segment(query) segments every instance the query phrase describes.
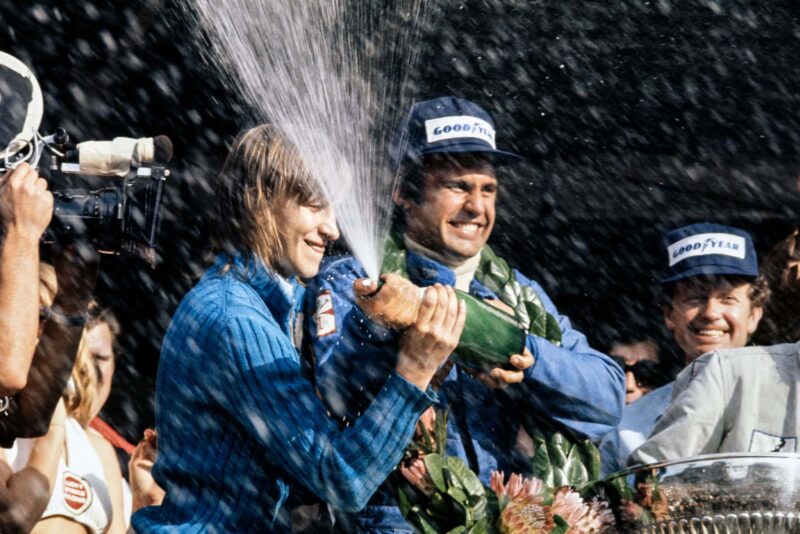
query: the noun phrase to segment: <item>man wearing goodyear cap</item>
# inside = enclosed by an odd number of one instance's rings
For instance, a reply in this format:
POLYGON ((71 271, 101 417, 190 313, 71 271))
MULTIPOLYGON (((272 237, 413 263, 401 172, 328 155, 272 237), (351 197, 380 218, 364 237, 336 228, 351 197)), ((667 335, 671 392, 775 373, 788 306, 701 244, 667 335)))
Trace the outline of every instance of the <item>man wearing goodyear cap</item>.
MULTIPOLYGON (((493 229, 498 182, 494 169, 520 159, 517 155, 496 148, 493 119, 475 103, 453 97, 445 97, 414 104, 406 123, 406 144, 399 157, 401 184, 394 197, 400 220, 387 244, 386 257, 398 261, 410 280, 418 286, 441 284, 458 288, 513 314, 527 333, 524 353, 511 356, 508 365, 479 376, 459 365, 445 365, 440 371, 439 395, 442 406, 448 409, 446 453, 463 459, 487 485, 491 471, 530 473, 530 459, 519 453, 518 440, 526 439, 521 427, 533 419, 540 428, 551 428, 577 436, 598 439, 618 423, 624 399, 624 375, 608 357, 590 348, 584 335, 572 328, 569 319, 560 315, 542 288, 497 257, 486 243, 493 229), (520 317, 538 314, 551 320, 552 329, 537 327, 520 317)), ((402 297, 379 305, 383 320, 365 316, 354 302, 353 281, 365 276, 363 269, 350 257, 331 260, 311 283, 307 295, 317 300, 307 303, 307 325, 315 356, 317 387, 334 415, 349 420, 366 408, 387 377, 397 356, 397 340, 403 333, 384 327, 407 310, 402 297)), ((411 526, 402 518, 394 496, 384 485, 358 517, 344 518, 346 531, 412 532, 411 526)))
POLYGON ((677 377, 676 382, 683 384, 646 442, 631 454, 630 463, 645 463, 719 452, 744 452, 759 453, 774 452, 797 453, 800 434, 800 412, 797 400, 800 396, 800 342, 766 346, 757 346, 729 349, 723 347, 697 359, 677 377))
POLYGON ((743 230, 718 224, 698 223, 670 231, 662 239, 666 262, 661 281, 664 295, 663 308, 666 326, 673 334, 676 343, 683 353, 685 369, 676 380, 652 392, 625 408, 622 421, 617 430, 606 438, 601 446, 604 473, 608 474, 624 467, 629 454, 646 440, 665 411, 671 399, 678 395, 702 364, 694 363, 702 355, 716 350, 743 347, 757 328, 768 293, 765 281, 759 275, 757 258, 750 235, 743 230))

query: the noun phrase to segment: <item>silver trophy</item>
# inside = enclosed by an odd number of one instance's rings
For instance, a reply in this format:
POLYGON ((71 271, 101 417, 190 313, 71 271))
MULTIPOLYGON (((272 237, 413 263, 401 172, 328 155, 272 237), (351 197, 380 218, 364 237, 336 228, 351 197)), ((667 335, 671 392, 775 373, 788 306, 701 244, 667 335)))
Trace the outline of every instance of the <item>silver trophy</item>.
POLYGON ((619 532, 650 533, 800 533, 800 455, 779 453, 746 454, 714 454, 636 467, 616 474, 606 479, 598 489, 602 497, 608 500, 615 511, 619 532))

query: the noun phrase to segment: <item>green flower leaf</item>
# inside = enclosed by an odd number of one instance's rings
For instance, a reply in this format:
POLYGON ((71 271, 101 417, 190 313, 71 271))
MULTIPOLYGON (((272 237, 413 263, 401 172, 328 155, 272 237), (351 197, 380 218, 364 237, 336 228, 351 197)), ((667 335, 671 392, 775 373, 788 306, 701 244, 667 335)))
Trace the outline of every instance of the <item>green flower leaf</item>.
POLYGON ((434 431, 436 442, 437 453, 443 453, 447 434, 447 420, 449 416, 450 407, 445 410, 435 409, 436 415, 434 431))
POLYGON ((564 534, 568 531, 570 526, 564 518, 557 514, 554 514, 554 528, 550 532, 550 534, 564 534))
POLYGON ((588 480, 596 480, 600 478, 601 460, 600 452, 595 444, 591 440, 587 439, 575 445, 575 447, 580 455, 583 464, 586 468, 587 472, 588 480))
POLYGON ((452 480, 453 484, 462 489, 467 494, 472 497, 481 498, 485 498, 485 490, 477 475, 467 467, 467 465, 460 459, 449 455, 445 460, 445 467, 452 480))
POLYGON ((445 467, 445 459, 439 454, 434 453, 424 456, 424 462, 428 472, 437 490, 441 492, 446 492, 447 488, 444 471, 445 467))
POLYGON ((556 432, 547 440, 546 444, 551 464, 555 467, 562 468, 566 465, 567 455, 570 445, 561 433, 556 432))
POLYGON ((546 444, 543 442, 536 444, 538 445, 532 461, 532 474, 543 481, 546 486, 553 487, 553 469, 546 444))
POLYGON ((459 504, 465 508, 469 508, 469 500, 468 496, 464 490, 455 486, 453 486, 447 489, 447 495, 449 496, 459 504))
POLYGON ((556 467, 552 467, 552 473, 553 483, 552 487, 557 488, 569 485, 566 474, 562 468, 556 467))
POLYGON ((607 486, 614 490, 618 494, 621 499, 629 500, 633 500, 635 493, 633 488, 627 484, 625 477, 616 477, 607 482, 607 486))
POLYGON ((435 523, 422 512, 420 511, 415 514, 414 519, 417 521, 412 521, 412 523, 417 522, 417 528, 424 534, 441 534, 441 531, 436 527, 435 523))
POLYGON ((404 517, 408 517, 409 514, 412 508, 412 503, 405 491, 404 488, 401 487, 397 489, 397 494, 399 503, 399 507, 401 512, 404 517))
POLYGON ((574 486, 580 486, 589 481, 589 476, 587 468, 584 466, 583 459, 581 455, 581 448, 578 444, 570 448, 571 449, 568 454, 564 470, 566 475, 567 485, 574 486))
POLYGON ((478 521, 472 526, 465 530, 465 534, 490 534, 489 524, 489 520, 486 516, 478 521))

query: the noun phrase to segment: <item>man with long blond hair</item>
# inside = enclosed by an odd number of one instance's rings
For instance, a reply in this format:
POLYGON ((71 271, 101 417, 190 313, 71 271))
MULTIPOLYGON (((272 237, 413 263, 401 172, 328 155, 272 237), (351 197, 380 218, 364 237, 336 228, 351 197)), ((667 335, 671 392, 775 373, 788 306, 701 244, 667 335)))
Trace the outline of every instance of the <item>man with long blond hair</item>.
POLYGON ((273 126, 263 125, 244 132, 236 139, 218 179, 212 237, 216 259, 199 283, 187 294, 175 313, 163 344, 157 383, 156 423, 160 450, 152 475, 167 493, 160 507, 147 507, 134 514, 132 523, 137 532, 288 532, 291 527, 290 510, 315 497, 347 510, 359 510, 399 461, 421 414, 436 398, 427 388, 437 366, 453 351, 463 326, 465 312, 451 291, 439 286, 426 291, 418 321, 410 329, 395 371, 370 408, 354 426, 343 430, 327 414, 300 365, 296 323, 305 290, 297 279, 315 276, 327 243, 339 237, 333 213, 296 151, 273 126))

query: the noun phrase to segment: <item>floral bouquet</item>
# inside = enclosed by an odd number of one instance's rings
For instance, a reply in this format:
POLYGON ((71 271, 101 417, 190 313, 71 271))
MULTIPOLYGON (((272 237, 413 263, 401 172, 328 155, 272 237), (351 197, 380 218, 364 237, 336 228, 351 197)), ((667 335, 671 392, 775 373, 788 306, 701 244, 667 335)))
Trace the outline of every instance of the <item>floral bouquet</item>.
POLYGON ((537 435, 533 437, 536 449, 532 459, 532 479, 513 473, 506 482, 503 472, 492 472, 490 487, 484 487, 477 476, 460 458, 444 455, 443 446, 446 436, 446 413, 429 411, 421 419, 414 440, 407 451, 394 482, 402 514, 422 534, 518 534, 535 533, 580 534, 615 532, 613 514, 603 500, 585 497, 599 477, 599 452, 589 440, 574 445, 557 433, 547 437, 537 435))

